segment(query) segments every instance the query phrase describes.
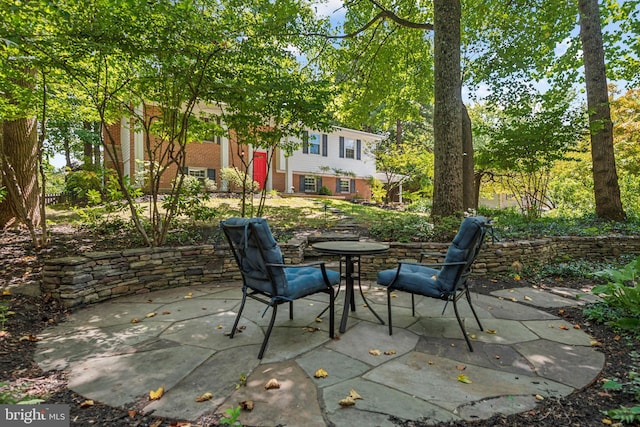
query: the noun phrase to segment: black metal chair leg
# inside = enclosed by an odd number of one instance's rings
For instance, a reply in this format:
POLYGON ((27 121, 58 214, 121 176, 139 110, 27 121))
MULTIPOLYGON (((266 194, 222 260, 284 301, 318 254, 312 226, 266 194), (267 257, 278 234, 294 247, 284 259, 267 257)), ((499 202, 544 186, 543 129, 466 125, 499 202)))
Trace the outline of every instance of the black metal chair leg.
POLYGON ((247 288, 243 286, 243 295, 240 307, 233 326, 232 330, 230 334, 230 338, 233 338, 237 329, 238 323, 245 305, 247 296, 247 288))
POLYGON ((329 291, 330 296, 329 307, 329 313, 330 317, 329 326, 329 332, 330 338, 334 339, 335 331, 335 308, 334 301, 335 301, 333 288, 330 288, 329 291))
POLYGON ((480 330, 482 331, 484 330, 478 317, 474 307, 472 303, 469 289, 467 286, 466 291, 466 295, 468 303, 470 307, 478 325, 480 330))
POLYGON ((453 305, 455 314, 459 325, 467 344, 470 351, 470 353, 474 351, 471 343, 468 337, 463 323, 461 318, 460 318, 457 306, 457 301, 454 297, 453 301, 453 305))
POLYGON ((292 320, 293 320, 293 301, 290 301, 289 304, 289 319, 292 320))
POLYGON ((273 327, 274 325, 277 312, 277 309, 278 305, 273 303, 272 308, 272 316, 268 327, 258 356, 258 359, 262 359, 273 327))
POLYGON ((367 300, 365 296, 361 287, 360 283, 358 283, 360 293, 364 303, 366 306, 379 321, 383 326, 385 323, 384 321, 371 306, 367 300))
POLYGON ((391 289, 387 287, 387 301, 389 330, 389 335, 392 335, 392 317, 391 310, 391 289))

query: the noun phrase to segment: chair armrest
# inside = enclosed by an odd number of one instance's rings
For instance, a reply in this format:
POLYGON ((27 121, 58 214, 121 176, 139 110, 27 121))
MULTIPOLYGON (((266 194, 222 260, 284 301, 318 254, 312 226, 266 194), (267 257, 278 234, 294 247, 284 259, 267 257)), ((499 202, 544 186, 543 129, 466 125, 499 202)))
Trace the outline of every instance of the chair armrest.
POLYGON ((325 265, 325 261, 319 261, 315 262, 302 264, 290 264, 270 263, 266 263, 267 266, 272 267, 293 268, 313 267, 317 266, 321 266, 325 265))
POLYGON ((400 261, 399 264, 399 269, 402 264, 413 265, 422 266, 434 268, 435 267, 451 266, 458 265, 465 265, 467 261, 455 262, 431 263, 412 262, 406 261, 400 261))

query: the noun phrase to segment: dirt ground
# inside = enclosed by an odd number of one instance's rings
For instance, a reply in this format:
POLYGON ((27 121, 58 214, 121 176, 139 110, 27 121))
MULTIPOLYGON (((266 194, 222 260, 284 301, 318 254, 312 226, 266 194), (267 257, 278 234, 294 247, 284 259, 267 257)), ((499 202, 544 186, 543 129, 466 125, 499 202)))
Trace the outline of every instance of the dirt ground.
MULTIPOLYGON (((113 408, 97 402, 90 406, 82 406, 85 398, 68 389, 65 372, 55 371, 43 372, 32 359, 39 334, 45 328, 63 321, 68 313, 57 301, 41 296, 19 295, 17 288, 34 289, 39 286, 40 273, 45 260, 89 251, 129 247, 132 241, 125 236, 107 239, 68 227, 56 227, 51 230, 51 243, 44 249, 35 251, 27 233, 13 230, 4 231, 0 236, 0 290, 9 290, 9 295, 0 295, 0 310, 3 305, 9 307, 0 313, 0 383, 9 383, 0 389, 32 397, 40 397, 51 403, 70 404, 71 426, 151 426, 156 427, 189 425, 177 420, 162 419, 149 414, 140 414, 127 408, 113 408)), ((615 391, 604 390, 601 383, 605 379, 617 378, 624 381, 633 365, 629 352, 640 348, 639 343, 622 338, 608 327, 586 321, 580 309, 566 308, 550 311, 570 322, 579 325, 599 343, 598 350, 603 352, 606 358, 604 370, 592 385, 561 399, 548 399, 541 402, 536 409, 524 413, 508 416, 496 416, 488 420, 459 423, 445 423, 440 426, 524 426, 533 425, 542 427, 599 426, 610 424, 603 411, 631 404, 631 397, 615 391)), ((494 290, 531 285, 542 286, 561 285, 565 287, 581 288, 590 285, 584 280, 550 277, 534 283, 524 281, 473 279, 474 292, 488 293, 494 290)), ((207 419, 191 425, 206 426, 219 425, 220 419, 207 419)), ((396 419, 397 426, 418 427, 423 423, 396 419)))

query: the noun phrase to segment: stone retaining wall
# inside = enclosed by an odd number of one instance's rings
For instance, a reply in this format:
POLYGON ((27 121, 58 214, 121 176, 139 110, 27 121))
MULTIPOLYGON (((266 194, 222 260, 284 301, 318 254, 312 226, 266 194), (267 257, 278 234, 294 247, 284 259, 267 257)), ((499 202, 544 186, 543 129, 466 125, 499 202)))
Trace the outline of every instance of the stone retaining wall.
MULTIPOLYGON (((201 245, 197 246, 129 249, 121 251, 94 252, 78 256, 47 260, 43 271, 42 292, 60 300, 69 308, 105 300, 119 296, 144 293, 165 288, 225 282, 239 282, 241 278, 231 254, 226 246, 201 245)), ((558 237, 524 241, 486 243, 474 266, 474 275, 488 275, 523 266, 539 266, 553 261, 579 258, 592 259, 614 258, 622 254, 640 254, 640 236, 614 236, 610 237, 558 237)), ((362 279, 374 280, 379 270, 396 267, 399 260, 419 260, 421 252, 445 254, 448 244, 444 243, 391 243, 389 252, 382 255, 361 257, 362 279)), ((281 246, 287 265, 324 259, 335 267, 336 259, 329 256, 321 256, 310 249, 305 239, 294 239, 281 246)), ((424 259, 429 262, 437 261, 438 256, 430 256, 424 259)))

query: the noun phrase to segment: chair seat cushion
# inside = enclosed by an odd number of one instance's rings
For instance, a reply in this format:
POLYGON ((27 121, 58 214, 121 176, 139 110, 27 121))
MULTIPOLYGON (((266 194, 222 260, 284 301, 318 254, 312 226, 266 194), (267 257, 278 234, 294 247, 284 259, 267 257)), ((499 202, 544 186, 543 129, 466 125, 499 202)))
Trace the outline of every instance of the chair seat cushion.
POLYGON ((384 286, 390 286, 393 282, 393 289, 396 289, 435 298, 444 298, 448 292, 438 281, 438 275, 440 271, 429 267, 410 264, 403 264, 400 270, 400 274, 394 283, 398 269, 396 268, 380 271, 377 277, 377 284, 384 286))
MULTIPOLYGON (((310 267, 288 267, 284 269, 287 281, 285 292, 282 296, 293 299, 299 298, 327 289, 327 287, 320 268, 310 267)), ((340 279, 340 274, 335 271, 327 269, 326 271, 330 284, 335 285, 339 283, 340 279)))

